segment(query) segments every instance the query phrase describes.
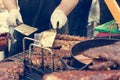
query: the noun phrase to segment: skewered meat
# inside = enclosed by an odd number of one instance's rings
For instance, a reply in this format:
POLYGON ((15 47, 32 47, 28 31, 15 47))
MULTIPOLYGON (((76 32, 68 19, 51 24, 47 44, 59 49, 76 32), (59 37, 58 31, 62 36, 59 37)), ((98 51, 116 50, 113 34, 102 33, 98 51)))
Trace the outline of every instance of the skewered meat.
POLYGON ((5 72, 0 71, 0 80, 19 80, 19 75, 15 73, 11 73, 5 72))
POLYGON ((64 34, 57 34, 56 39, 69 41, 80 41, 89 40, 91 38, 85 37, 75 36, 64 34))
POLYGON ((72 70, 70 71, 56 72, 54 72, 50 74, 44 75, 43 80, 119 80, 120 78, 120 70, 113 70, 99 71, 82 71, 76 70, 72 70))
POLYGON ((7 72, 12 73, 16 73, 20 75, 23 75, 24 67, 23 63, 21 62, 1 62, 0 65, 0 72, 7 72))

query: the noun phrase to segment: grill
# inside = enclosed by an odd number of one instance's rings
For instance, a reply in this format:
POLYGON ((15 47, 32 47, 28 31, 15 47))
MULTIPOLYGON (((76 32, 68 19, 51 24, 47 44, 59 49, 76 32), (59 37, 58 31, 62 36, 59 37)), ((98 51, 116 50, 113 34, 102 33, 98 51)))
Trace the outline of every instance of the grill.
MULTIPOLYGON (((30 56, 32 49, 31 50, 32 47, 30 46, 37 46, 35 45, 30 45, 29 48, 30 48, 29 51, 25 51, 25 42, 24 40, 23 47, 23 52, 20 53, 13 56, 6 58, 8 59, 2 60, 5 61, 23 61, 24 63, 24 76, 20 76, 20 80, 42 80, 42 78, 45 74, 53 72, 66 70, 71 69, 78 69, 76 68, 81 69, 79 68, 84 69, 86 69, 80 64, 79 66, 77 63, 72 57, 65 57, 60 59, 60 60, 63 64, 64 65, 62 69, 58 69, 60 68, 56 69, 58 70, 54 69, 54 64, 52 59, 50 62, 51 64, 52 62, 51 66, 52 64, 52 68, 46 68, 44 65, 44 61, 42 61, 42 65, 40 67, 36 67, 30 64, 28 60, 27 62, 24 58, 26 57, 24 57, 26 54, 30 56), (69 64, 66 64, 64 60, 68 60, 69 64), (70 64, 75 63, 72 65, 70 64)), ((40 55, 43 56, 45 55, 40 55)), ((87 68, 86 65, 85 67, 87 68)))
POLYGON ((32 70, 31 72, 27 66, 25 66, 24 76, 22 77, 21 75, 20 80, 42 80, 43 72, 42 70, 36 71, 38 70, 32 69, 32 70))
MULTIPOLYGON (((23 52, 15 55, 7 58, 2 61, 2 62, 11 61, 23 61, 24 63, 24 76, 20 76, 20 80, 42 80, 43 75, 49 73, 53 72, 54 70, 54 68, 50 69, 51 68, 45 68, 45 70, 43 66, 42 66, 38 68, 30 65, 28 61, 24 60, 24 55, 25 55, 28 54, 28 51, 26 51, 25 54, 23 54, 23 52)), ((55 71, 59 71, 62 69, 58 69, 55 71)), ((63 70, 65 70, 64 68, 63 70)))
MULTIPOLYGON (((40 67, 36 67, 30 64, 31 59, 30 61, 25 60, 25 55, 29 55, 30 58, 31 55, 33 46, 37 46, 35 44, 31 44, 29 47, 29 50, 26 51, 25 48, 25 41, 26 39, 34 41, 34 39, 29 38, 25 37, 23 40, 23 52, 17 54, 9 57, 1 61, 1 62, 10 61, 22 61, 24 64, 24 76, 20 76, 20 78, 19 76, 20 80, 42 80, 43 75, 49 73, 54 72, 52 71, 56 71, 65 70, 65 67, 64 69, 60 69, 54 70, 54 64, 52 59, 51 58, 50 65, 52 65, 52 67, 50 68, 46 68, 44 65, 44 61, 43 56, 45 55, 41 55, 42 57, 42 65, 40 67)), ((36 39, 35 41, 37 41, 36 39)))

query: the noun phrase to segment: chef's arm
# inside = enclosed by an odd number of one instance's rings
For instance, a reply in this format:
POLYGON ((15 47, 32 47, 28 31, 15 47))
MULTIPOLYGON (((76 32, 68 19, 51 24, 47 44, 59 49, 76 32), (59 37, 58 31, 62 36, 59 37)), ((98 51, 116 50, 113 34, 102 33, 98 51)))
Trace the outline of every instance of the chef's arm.
POLYGON ((9 13, 7 20, 6 20, 8 25, 17 26, 18 26, 17 21, 19 21, 19 23, 23 23, 23 21, 21 15, 19 11, 19 6, 18 8, 17 0, 2 0, 5 7, 7 9, 9 13))
POLYGON ((67 15, 68 15, 78 3, 80 1, 78 0, 61 0, 61 2, 57 8, 55 9, 58 9, 64 12, 66 16, 67 15))
POLYGON ((18 9, 17 0, 2 0, 5 7, 8 11, 9 12, 13 9, 18 9))
POLYGON ((72 8, 76 8, 74 7, 78 4, 79 0, 61 0, 60 4, 59 4, 53 12, 51 16, 51 19, 50 19, 53 29, 59 28, 60 29, 66 24, 67 20, 67 15, 74 9, 72 8), (57 24, 59 21, 59 27, 57 24))

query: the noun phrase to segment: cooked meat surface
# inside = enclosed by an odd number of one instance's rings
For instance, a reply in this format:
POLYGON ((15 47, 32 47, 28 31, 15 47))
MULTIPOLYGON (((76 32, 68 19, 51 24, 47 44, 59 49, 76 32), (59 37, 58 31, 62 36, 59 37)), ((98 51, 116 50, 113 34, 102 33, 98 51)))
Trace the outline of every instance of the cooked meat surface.
POLYGON ((76 36, 72 35, 62 34, 57 34, 56 39, 69 41, 80 41, 89 40, 91 38, 85 37, 76 36))
POLYGON ((82 71, 76 70, 72 70, 70 71, 56 72, 51 73, 46 75, 44 75, 43 80, 119 80, 120 78, 120 70, 113 70, 99 71, 82 71))
POLYGON ((16 73, 20 75, 23 75, 24 69, 24 67, 23 62, 1 62, 0 65, 0 72, 7 72, 12 73, 16 73))
POLYGON ((4 49, 7 47, 8 39, 7 34, 3 34, 5 35, 0 35, 0 51, 6 50, 4 49))
POLYGON ((112 61, 100 61, 102 62, 98 62, 88 67, 92 70, 107 70, 109 68, 114 66, 116 64, 112 61))
POLYGON ((111 60, 120 65, 120 52, 119 54, 120 51, 119 44, 117 41, 117 43, 104 46, 92 48, 89 49, 84 51, 83 54, 84 55, 91 58, 101 58, 107 60, 111 60))
POLYGON ((0 71, 0 80, 19 80, 19 75, 17 73, 13 73, 5 72, 0 71))
POLYGON ((55 40, 54 45, 53 43, 53 48, 58 48, 64 50, 69 50, 76 44, 80 42, 81 41, 73 41, 61 40, 55 40))

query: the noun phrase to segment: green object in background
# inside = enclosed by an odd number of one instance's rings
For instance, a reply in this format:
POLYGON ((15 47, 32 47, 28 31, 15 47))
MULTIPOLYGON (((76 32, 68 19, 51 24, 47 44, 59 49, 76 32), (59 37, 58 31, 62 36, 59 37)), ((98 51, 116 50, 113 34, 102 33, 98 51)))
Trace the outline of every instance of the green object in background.
POLYGON ((110 26, 112 26, 112 28, 111 33, 114 34, 120 34, 120 32, 117 28, 117 25, 114 24, 114 25, 111 24, 115 21, 113 20, 108 22, 107 22, 101 25, 95 27, 94 29, 95 31, 104 32, 110 33, 110 26))

